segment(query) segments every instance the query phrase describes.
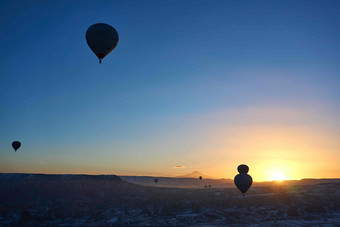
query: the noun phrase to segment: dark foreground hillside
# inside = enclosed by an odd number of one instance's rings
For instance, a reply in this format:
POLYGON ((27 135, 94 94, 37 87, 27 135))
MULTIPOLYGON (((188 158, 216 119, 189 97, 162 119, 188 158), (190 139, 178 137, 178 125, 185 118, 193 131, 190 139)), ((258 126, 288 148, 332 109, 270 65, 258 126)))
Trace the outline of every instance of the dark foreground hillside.
POLYGON ((317 226, 328 225, 340 226, 340 184, 335 182, 313 185, 276 185, 265 187, 253 187, 244 198, 235 188, 218 188, 196 189, 146 187, 125 182, 115 175, 101 175, 97 176, 85 175, 53 175, 31 174, 0 174, 0 226, 124 226, 128 225, 135 226, 151 225, 158 226, 205 226, 250 224, 267 225, 296 225, 317 226))

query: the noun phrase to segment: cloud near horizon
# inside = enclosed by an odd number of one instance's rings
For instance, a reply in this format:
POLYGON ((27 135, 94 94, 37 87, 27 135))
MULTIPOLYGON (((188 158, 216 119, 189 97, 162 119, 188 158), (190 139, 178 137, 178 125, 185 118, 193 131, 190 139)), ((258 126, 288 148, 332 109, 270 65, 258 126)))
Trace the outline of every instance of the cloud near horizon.
POLYGON ((173 168, 185 168, 185 166, 177 165, 178 166, 173 166, 173 168))

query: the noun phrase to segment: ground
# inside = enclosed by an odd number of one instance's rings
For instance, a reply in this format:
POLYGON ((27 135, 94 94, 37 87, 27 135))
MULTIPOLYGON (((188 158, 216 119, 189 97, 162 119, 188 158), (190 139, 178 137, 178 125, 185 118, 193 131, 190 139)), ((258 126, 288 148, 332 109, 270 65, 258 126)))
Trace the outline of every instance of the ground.
POLYGON ((122 226, 223 226, 227 225, 232 226, 274 226, 278 225, 333 226, 340 226, 340 184, 336 181, 332 183, 324 183, 313 185, 296 185, 274 184, 270 186, 256 186, 251 188, 244 197, 234 188, 172 188, 138 185, 126 182, 115 176, 58 175, 12 174, 0 174, 0 226, 122 226))

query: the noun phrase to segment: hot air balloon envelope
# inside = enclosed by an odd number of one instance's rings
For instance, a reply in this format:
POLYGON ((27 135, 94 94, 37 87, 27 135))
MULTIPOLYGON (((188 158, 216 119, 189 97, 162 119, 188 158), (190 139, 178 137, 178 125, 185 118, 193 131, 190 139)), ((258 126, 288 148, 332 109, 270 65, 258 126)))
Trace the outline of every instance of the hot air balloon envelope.
POLYGON ((250 168, 246 165, 244 164, 240 164, 242 165, 239 165, 237 169, 239 173, 248 173, 249 169, 250 168))
POLYGON ((242 193, 246 193, 251 186, 252 184, 252 177, 246 173, 241 173, 237 175, 236 175, 234 179, 234 182, 236 186, 242 193))
POLYGON ((21 147, 21 143, 18 141, 14 141, 13 143, 12 141, 12 146, 15 151, 16 151, 21 147))
POLYGON ((92 51, 93 51, 100 61, 106 56, 115 48, 119 40, 118 32, 111 26, 107 24, 102 23, 98 23, 89 27, 86 33, 86 40, 88 45, 92 51))

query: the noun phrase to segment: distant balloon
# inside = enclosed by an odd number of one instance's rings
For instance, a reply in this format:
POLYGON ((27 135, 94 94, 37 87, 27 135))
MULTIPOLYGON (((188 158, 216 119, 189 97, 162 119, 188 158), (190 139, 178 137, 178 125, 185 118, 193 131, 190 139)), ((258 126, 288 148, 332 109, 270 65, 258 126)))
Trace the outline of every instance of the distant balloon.
POLYGON ((211 185, 209 185, 209 188, 211 188, 211 185))
POLYGON ((202 176, 199 176, 199 180, 202 180, 202 176))
POLYGON ((119 39, 118 32, 111 26, 107 24, 102 23, 98 23, 89 27, 86 33, 86 39, 87 43, 90 48, 98 58, 100 64, 102 59, 106 56, 117 46, 119 39))
POLYGON ((206 185, 203 187, 207 188, 209 186, 206 185))
POLYGON ((237 169, 239 173, 248 173, 249 169, 250 168, 246 165, 244 164, 240 164, 242 165, 239 165, 237 169))
POLYGON ((12 141, 12 146, 15 151, 16 151, 21 147, 21 143, 18 141, 14 141, 13 143, 12 141))
POLYGON ((157 177, 156 179, 155 177, 154 182, 157 183, 158 181, 157 177))
POLYGON ((246 165, 240 165, 238 168, 239 174, 235 176, 234 181, 234 182, 236 186, 241 192, 244 196, 244 192, 245 194, 251 186, 252 184, 252 177, 246 173, 249 171, 249 167, 246 165))

